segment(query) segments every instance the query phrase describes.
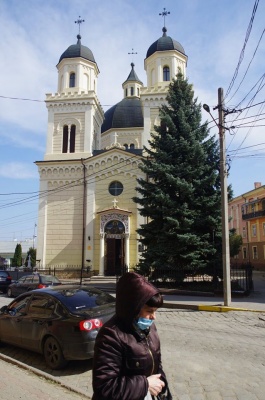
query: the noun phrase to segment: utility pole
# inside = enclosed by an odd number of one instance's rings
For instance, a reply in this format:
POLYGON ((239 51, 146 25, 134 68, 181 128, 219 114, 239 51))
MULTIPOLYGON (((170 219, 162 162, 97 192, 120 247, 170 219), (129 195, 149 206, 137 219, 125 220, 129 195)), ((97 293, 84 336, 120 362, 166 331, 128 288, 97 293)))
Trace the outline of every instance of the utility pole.
POLYGON ((223 89, 219 87, 218 92, 218 100, 219 122, 219 130, 220 152, 220 169, 221 191, 221 199, 222 221, 222 250, 223 272, 223 282, 224 306, 230 306, 231 302, 231 289, 230 266, 230 258, 229 239, 228 216, 228 204, 227 181, 226 152, 225 141, 224 115, 223 102, 223 89))
POLYGON ((230 257, 229 238, 228 215, 228 204, 227 181, 226 151, 225 140, 224 113, 224 108, 223 89, 219 87, 218 92, 218 105, 214 109, 218 108, 219 114, 219 122, 218 124, 212 115, 209 106, 206 104, 202 105, 206 112, 208 112, 217 126, 219 131, 220 157, 220 170, 221 192, 221 209, 222 231, 222 255, 223 277, 223 284, 224 306, 230 306, 231 302, 231 288, 230 265, 230 257))

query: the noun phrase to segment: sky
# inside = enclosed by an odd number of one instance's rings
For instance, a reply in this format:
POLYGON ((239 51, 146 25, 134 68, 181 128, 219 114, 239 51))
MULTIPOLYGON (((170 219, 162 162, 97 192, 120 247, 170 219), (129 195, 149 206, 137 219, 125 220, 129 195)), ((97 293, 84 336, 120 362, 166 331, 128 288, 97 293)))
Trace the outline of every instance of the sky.
POLYGON ((180 43, 188 56, 187 75, 189 82, 193 84, 195 96, 201 104, 208 104, 213 117, 202 109, 202 121, 209 120, 210 133, 218 138, 218 129, 211 117, 218 121, 218 111, 213 109, 218 103, 218 88, 223 88, 225 99, 225 109, 232 112, 226 116, 225 127, 226 154, 229 161, 228 183, 232 185, 234 197, 254 189, 254 182, 265 184, 264 170, 265 152, 265 100, 264 96, 265 0, 73 0, 0 0, 0 22, 1 30, 0 53, 0 145, 1 152, 0 173, 0 241, 24 240, 35 236, 37 220, 39 180, 37 167, 33 162, 43 160, 45 152, 48 115, 45 103, 45 94, 57 92, 57 64, 62 53, 71 45, 76 43, 79 26, 76 22, 79 18, 85 21, 80 25, 81 43, 91 49, 100 71, 98 82, 98 97, 105 111, 123 98, 122 84, 129 75, 131 61, 135 63, 135 70, 140 80, 145 84, 144 58, 150 45, 163 35, 164 17, 160 15, 165 10, 170 13, 165 18, 167 34, 180 43))

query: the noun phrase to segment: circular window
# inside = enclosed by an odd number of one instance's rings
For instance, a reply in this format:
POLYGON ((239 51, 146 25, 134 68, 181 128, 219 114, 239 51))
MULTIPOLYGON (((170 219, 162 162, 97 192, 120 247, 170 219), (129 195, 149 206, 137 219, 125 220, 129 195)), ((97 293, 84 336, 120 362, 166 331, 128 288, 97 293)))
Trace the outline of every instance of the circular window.
POLYGON ((123 191, 123 187, 122 183, 121 183, 118 181, 113 181, 109 186, 109 193, 114 196, 119 196, 123 191))

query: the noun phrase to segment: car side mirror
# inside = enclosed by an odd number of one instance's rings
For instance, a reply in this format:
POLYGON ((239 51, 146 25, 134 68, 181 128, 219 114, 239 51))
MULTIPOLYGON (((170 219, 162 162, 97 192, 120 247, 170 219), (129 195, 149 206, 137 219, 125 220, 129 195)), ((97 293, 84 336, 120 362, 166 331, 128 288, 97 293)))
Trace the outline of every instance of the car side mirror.
POLYGON ((7 306, 6 304, 5 306, 1 307, 0 311, 1 313, 5 313, 6 312, 8 307, 7 306))

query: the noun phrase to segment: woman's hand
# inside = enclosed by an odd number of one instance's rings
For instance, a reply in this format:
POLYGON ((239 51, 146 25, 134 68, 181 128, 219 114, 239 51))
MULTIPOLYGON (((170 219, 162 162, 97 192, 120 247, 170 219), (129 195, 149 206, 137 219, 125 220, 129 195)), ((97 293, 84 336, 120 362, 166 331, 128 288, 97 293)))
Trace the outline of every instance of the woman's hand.
POLYGON ((149 390, 151 394, 152 395, 157 396, 162 390, 165 385, 165 383, 160 379, 161 375, 162 374, 156 374, 148 377, 147 378, 149 386, 149 390))

